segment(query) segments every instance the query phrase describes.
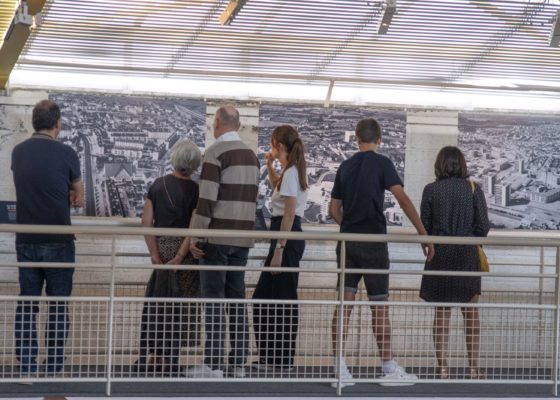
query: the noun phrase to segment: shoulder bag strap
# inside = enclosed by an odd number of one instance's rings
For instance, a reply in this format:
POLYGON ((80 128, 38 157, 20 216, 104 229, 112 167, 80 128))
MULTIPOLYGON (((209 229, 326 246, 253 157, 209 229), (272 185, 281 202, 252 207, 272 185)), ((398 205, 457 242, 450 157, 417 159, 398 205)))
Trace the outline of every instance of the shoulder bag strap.
POLYGON ((168 199, 171 204, 173 208, 176 208, 174 203, 168 191, 166 184, 166 178, 164 175, 163 180, 164 188, 168 199))

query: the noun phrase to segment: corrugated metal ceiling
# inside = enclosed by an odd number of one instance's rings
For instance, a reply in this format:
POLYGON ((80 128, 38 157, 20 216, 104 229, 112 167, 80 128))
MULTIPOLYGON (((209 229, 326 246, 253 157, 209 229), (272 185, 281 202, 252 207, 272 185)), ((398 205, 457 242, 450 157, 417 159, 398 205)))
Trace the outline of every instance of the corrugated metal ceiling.
POLYGON ((448 87, 503 87, 514 90, 560 90, 560 49, 548 45, 553 18, 560 7, 558 2, 551 0, 516 1, 512 0, 397 0, 397 11, 386 35, 376 34, 382 10, 382 1, 351 0, 249 0, 230 26, 221 26, 217 20, 228 2, 223 0, 131 0, 123 1, 101 0, 50 0, 46 6, 43 26, 36 30, 19 60, 19 67, 99 69, 164 75, 290 78, 302 80, 326 80, 448 87))

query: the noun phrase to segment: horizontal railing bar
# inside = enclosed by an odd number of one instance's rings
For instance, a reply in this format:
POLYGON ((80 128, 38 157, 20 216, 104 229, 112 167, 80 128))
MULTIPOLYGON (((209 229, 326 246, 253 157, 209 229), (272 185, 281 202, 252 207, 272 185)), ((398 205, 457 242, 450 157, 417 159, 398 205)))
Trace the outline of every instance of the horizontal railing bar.
MULTIPOLYGON (((554 263, 524 262, 517 262, 491 261, 492 266, 497 266, 499 265, 506 266, 541 267, 539 266, 548 267, 555 267, 554 263)), ((307 257, 304 255, 300 262, 336 262, 336 257, 307 257)), ((143 258, 148 258, 150 253, 139 252, 121 253, 117 252, 114 257, 143 258)), ((397 259, 389 258, 390 263, 407 264, 425 264, 425 259, 397 259)), ((87 253, 77 252, 76 257, 112 257, 112 254, 87 253)), ((266 259, 266 255, 249 255, 247 260, 254 260, 261 261, 266 259)), ((0 251, 0 254, 9 255, 15 255, 15 251, 0 251)), ((332 252, 334 252, 334 248, 333 246, 332 252)), ((7 265, 6 263, 0 265, 7 265)))
MULTIPOLYGON (((120 218, 116 219, 112 217, 89 217, 77 216, 72 218, 72 222, 73 226, 110 226, 143 227, 140 218, 120 218)), ((499 237, 540 236, 544 232, 539 231, 510 229, 501 229, 497 230, 490 230, 487 237, 499 237)), ((339 233, 339 226, 336 224, 317 224, 305 223, 301 225, 304 232, 330 232, 339 233)), ((395 226, 388 226, 386 231, 390 234, 401 234, 416 235, 416 231, 413 227, 395 226)))
MULTIPOLYGON (((525 267, 539 267, 541 266, 551 268, 555 267, 555 264, 551 263, 523 262, 515 262, 494 261, 490 262, 492 266, 510 266, 514 267, 518 266, 525 267)), ((399 264, 424 265, 425 260, 421 259, 394 259, 390 258, 389 260, 391 264, 399 264)), ((303 256, 300 262, 323 262, 336 263, 336 258, 332 257, 307 257, 303 256)), ((114 257, 126 257, 149 258, 149 253, 116 253, 114 257)), ((92 253, 86 254, 77 252, 76 257, 82 256, 83 257, 89 256, 94 257, 111 257, 111 254, 98 254, 92 253)), ((247 260, 260 261, 265 260, 267 256, 260 256, 250 255, 247 260)), ((0 267, 16 267, 16 262, 0 262, 0 267)), ((137 265, 143 265, 141 264, 130 264, 130 267, 126 264, 118 264, 121 268, 133 268, 137 265)), ((91 264, 93 268, 102 267, 108 269, 107 264, 91 264)), ((13 252, 0 252, 0 254, 7 254, 16 255, 13 252)), ((86 268, 86 264, 80 263, 82 267, 86 268)))
MULTIPOLYGON (((112 300, 116 303, 137 303, 152 302, 157 303, 220 304, 237 304, 248 305, 252 304, 289 305, 294 305, 335 306, 340 305, 340 301, 336 300, 294 300, 272 299, 254 299, 244 298, 240 299, 224 298, 170 298, 148 297, 116 297, 112 300)), ((417 307, 427 308, 436 307, 455 307, 474 308, 507 309, 548 310, 556 310, 556 305, 538 304, 484 303, 463 303, 392 301, 345 301, 344 305, 363 306, 384 306, 417 307)), ((45 297, 37 296, 32 296, 0 295, 0 302, 12 301, 39 302, 65 302, 74 303, 78 302, 107 303, 111 300, 109 296, 74 296, 70 297, 54 296, 45 297)))
MULTIPOLYGON (((554 295, 554 291, 547 291, 527 290, 523 291, 517 290, 507 290, 494 289, 490 290, 484 290, 484 296, 505 296, 520 295, 537 297, 539 293, 545 296, 550 296, 554 295)), ((336 293, 336 288, 325 286, 321 287, 304 285, 298 285, 298 291, 315 292, 323 295, 336 293)), ((146 282, 130 281, 120 281, 116 284, 118 290, 134 290, 134 288, 127 288, 131 286, 144 290, 146 286, 146 282)), ((96 290, 105 291, 109 289, 109 283, 89 282, 76 282, 73 287, 91 288, 95 288, 96 290)), ((413 293, 417 294, 420 288, 402 287, 390 287, 388 290, 398 296, 400 292, 405 292, 400 295, 409 295, 413 293)), ((16 288, 19 282, 12 280, 0 280, 0 285, 7 285, 16 288)), ((246 289, 252 290, 256 288, 256 283, 246 283, 246 289)), ((358 289, 358 295, 365 295, 366 289, 364 287, 358 289)), ((104 296, 93 296, 98 299, 104 296)), ((497 303, 489 303, 492 304, 499 304, 497 303)))
POLYGON ((541 232, 529 235, 521 235, 513 237, 464 237, 428 236, 397 234, 363 234, 320 232, 251 231, 247 230, 220 230, 153 228, 119 227, 83 226, 35 225, 0 224, 0 232, 47 234, 91 234, 117 236, 129 235, 130 236, 139 235, 143 236, 148 235, 159 236, 229 238, 234 237, 248 239, 281 239, 304 240, 339 241, 370 242, 421 243, 452 244, 467 245, 491 245, 537 247, 560 247, 560 232, 541 232))
MULTIPOLYGON (((338 268, 272 267, 268 266, 258 267, 245 267, 225 265, 193 265, 183 264, 179 265, 165 264, 136 264, 132 265, 122 264, 115 264, 116 268, 121 269, 144 269, 175 270, 202 271, 228 271, 261 272, 295 272, 302 273, 339 274, 341 270, 338 268)), ((524 273, 468 271, 411 270, 371 269, 354 269, 346 268, 346 273, 366 274, 377 275, 427 275, 434 276, 499 277, 522 278, 556 278, 558 274, 540 273, 524 273)), ((14 263, 0 263, 0 268, 7 267, 54 268, 76 268, 109 269, 113 267, 107 264, 79 263, 34 262, 16 262, 14 263)))

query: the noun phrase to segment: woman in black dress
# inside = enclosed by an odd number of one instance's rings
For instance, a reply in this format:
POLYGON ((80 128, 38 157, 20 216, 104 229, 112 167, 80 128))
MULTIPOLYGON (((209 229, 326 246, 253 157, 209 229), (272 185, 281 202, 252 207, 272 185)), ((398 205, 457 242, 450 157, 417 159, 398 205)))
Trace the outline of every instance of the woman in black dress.
MULTIPOLYGON (((457 147, 447 146, 440 150, 435 163, 436 181, 427 185, 424 189, 421 204, 421 219, 429 235, 450 236, 486 236, 490 228, 484 194, 478 185, 471 186, 464 156, 457 147)), ((423 276, 421 286, 420 297, 427 302, 477 303, 481 292, 481 278, 461 276, 423 276)), ((435 245, 435 258, 425 264, 425 271, 480 271, 480 265, 477 246, 469 245, 435 245)), ((436 307, 433 328, 433 337, 440 378, 449 378, 448 363, 449 324, 451 313, 451 307, 436 307)), ((484 377, 479 368, 478 364, 480 341, 480 322, 478 308, 465 307, 461 309, 463 315, 466 341, 470 370, 470 377, 475 379, 484 377)))
MULTIPOLYGON (((178 360, 180 348, 184 345, 196 344, 199 338, 199 310, 197 306, 186 303, 167 303, 145 302, 143 311, 140 346, 139 371, 144 370, 155 373, 179 372, 178 360)), ((188 228, 193 211, 196 207, 199 193, 198 184, 191 180, 191 176, 199 167, 201 160, 201 152, 193 142, 186 140, 175 144, 171 157, 173 172, 155 180, 149 189, 145 202, 142 222, 145 227, 174 228, 188 228)), ((145 297, 199 297, 200 284, 198 271, 155 269, 152 274, 146 289, 145 297)), ((176 265, 197 263, 189 253, 189 237, 151 236, 144 236, 153 264, 169 264, 176 265)))

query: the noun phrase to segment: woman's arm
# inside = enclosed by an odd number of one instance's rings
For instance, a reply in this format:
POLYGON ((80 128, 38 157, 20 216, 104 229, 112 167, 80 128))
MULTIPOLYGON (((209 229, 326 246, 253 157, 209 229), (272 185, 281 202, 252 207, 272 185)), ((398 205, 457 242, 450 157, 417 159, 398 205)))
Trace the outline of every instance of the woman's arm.
POLYGON ((432 216, 431 200, 426 186, 423 191, 420 208, 420 213, 421 221, 428 234, 431 235, 433 231, 432 216))
MULTIPOLYGON (((295 217, 296 207, 296 197, 288 196, 283 197, 284 201, 284 214, 282 218, 281 224, 280 231, 289 232, 291 231, 295 217)), ((274 254, 270 266, 276 267, 281 266, 282 255, 284 250, 285 245, 287 240, 283 239, 279 239, 277 242, 277 246, 274 251, 274 254)), ((271 274, 279 274, 274 272, 271 274)))
POLYGON ((473 234, 476 236, 486 237, 490 229, 490 223, 488 217, 487 205, 485 199, 484 193, 483 192, 477 184, 474 192, 474 221, 473 234))
POLYGON ((270 154, 271 153, 266 153, 265 157, 266 159, 266 164, 268 175, 269 181, 273 189, 277 187, 280 177, 276 172, 274 168, 273 163, 274 160, 270 154))
MULTIPOLYGON (((157 243, 155 236, 147 235, 144 237, 150 254, 152 264, 161 264, 161 260, 159 256, 159 251, 157 243)), ((153 226, 153 205, 150 199, 146 199, 144 206, 142 220, 142 225, 149 228, 153 226)))
MULTIPOLYGON (((191 245, 191 241, 190 237, 185 237, 182 242, 174 258, 170 260, 167 264, 180 265, 183 261, 189 252, 190 250, 191 245)), ((194 209, 192 214, 194 214, 194 213, 196 209, 194 209)), ((192 219, 192 215, 191 216, 191 221, 192 219)))

